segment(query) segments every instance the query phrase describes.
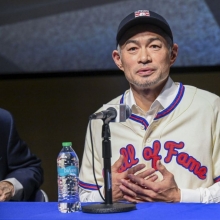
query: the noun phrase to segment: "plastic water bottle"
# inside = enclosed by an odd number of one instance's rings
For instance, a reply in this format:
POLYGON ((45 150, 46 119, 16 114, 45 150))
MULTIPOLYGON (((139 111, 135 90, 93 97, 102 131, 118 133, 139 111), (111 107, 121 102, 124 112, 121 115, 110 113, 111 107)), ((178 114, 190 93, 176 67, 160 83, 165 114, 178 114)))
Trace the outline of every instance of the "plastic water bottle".
POLYGON ((62 149, 59 154, 57 158, 57 162, 58 184, 58 208, 60 212, 64 213, 68 213, 78 211, 82 210, 81 209, 81 205, 79 197, 78 181, 79 171, 79 160, 77 155, 75 152, 72 147, 72 142, 63 142, 62 145, 62 149))

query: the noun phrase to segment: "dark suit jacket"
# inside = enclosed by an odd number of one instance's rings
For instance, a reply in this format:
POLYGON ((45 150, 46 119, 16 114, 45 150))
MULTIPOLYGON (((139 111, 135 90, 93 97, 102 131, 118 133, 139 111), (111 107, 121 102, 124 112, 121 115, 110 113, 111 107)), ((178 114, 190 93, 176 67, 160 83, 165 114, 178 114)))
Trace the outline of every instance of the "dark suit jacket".
POLYGON ((22 185, 24 190, 23 197, 22 201, 27 201, 31 200, 36 192, 40 187, 43 182, 43 171, 41 167, 41 160, 31 153, 30 149, 28 147, 25 142, 21 140, 16 130, 14 121, 12 116, 9 112, 5 110, 0 108, 0 181, 9 178, 16 178, 22 185))

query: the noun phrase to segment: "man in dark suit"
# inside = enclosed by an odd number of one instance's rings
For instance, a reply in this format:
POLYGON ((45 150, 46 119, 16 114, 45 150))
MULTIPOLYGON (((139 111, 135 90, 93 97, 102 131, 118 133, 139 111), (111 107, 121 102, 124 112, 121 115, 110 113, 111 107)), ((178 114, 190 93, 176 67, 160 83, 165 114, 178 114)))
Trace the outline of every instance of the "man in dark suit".
POLYGON ((21 140, 17 132, 13 118, 11 114, 7 110, 0 109, 0 201, 7 201, 11 200, 18 201, 28 201, 32 200, 35 194, 40 187, 43 182, 43 170, 41 166, 41 160, 32 154, 25 142, 21 140))

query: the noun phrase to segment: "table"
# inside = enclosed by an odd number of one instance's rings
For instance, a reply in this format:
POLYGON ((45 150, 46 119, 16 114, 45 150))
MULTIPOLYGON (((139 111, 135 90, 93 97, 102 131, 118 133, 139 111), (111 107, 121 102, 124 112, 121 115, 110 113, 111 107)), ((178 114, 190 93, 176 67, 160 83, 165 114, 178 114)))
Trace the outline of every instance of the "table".
MULTIPOLYGON (((156 219, 165 220, 211 220, 220 219, 220 204, 210 204, 176 203, 164 203, 160 202, 156 203, 141 203, 136 205, 136 210, 131 211, 127 212, 118 213, 98 214, 93 214, 80 212, 63 214, 58 211, 56 202, 0 202, 0 220, 7 220, 11 219, 16 220, 34 219, 45 220, 68 219, 75 220, 120 220, 145 220, 158 220, 156 219)), ((86 206, 88 204, 81 204, 86 206)))

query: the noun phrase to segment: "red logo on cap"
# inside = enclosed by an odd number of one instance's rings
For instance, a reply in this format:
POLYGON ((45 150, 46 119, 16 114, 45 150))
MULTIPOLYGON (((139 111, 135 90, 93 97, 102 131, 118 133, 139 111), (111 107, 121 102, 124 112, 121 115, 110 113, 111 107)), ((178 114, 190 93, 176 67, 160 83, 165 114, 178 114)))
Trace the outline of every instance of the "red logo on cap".
POLYGON ((139 10, 135 12, 135 17, 146 16, 150 16, 150 12, 147 10, 139 10))

